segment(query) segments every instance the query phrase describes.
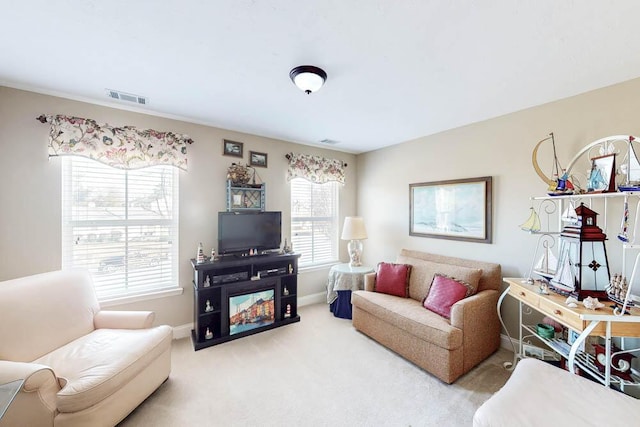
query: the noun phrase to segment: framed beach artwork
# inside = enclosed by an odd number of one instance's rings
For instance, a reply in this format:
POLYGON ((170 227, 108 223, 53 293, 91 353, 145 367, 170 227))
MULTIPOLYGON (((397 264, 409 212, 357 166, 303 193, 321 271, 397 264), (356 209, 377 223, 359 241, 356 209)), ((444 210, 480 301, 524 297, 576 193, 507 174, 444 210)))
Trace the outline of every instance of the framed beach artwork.
POLYGON ((256 152, 254 151, 250 151, 249 154, 249 165, 252 166, 263 167, 267 168, 267 153, 256 152))
POLYGON ((243 143, 224 139, 223 142, 223 155, 230 156, 238 157, 243 158, 243 143))
POLYGON ((492 176, 484 177, 411 184, 410 185, 410 235, 416 236, 484 243, 492 243, 492 176))

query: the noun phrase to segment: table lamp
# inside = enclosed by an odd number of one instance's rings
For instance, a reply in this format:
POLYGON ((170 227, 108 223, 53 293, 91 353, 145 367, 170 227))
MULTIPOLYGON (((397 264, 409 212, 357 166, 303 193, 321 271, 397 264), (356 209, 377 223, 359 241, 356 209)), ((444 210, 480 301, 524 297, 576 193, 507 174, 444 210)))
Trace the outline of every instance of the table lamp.
POLYGON ((342 240, 349 240, 348 249, 350 260, 349 266, 353 267, 362 266, 361 259, 363 248, 362 240, 367 239, 367 235, 363 219, 362 217, 345 217, 345 220, 341 237, 342 240))

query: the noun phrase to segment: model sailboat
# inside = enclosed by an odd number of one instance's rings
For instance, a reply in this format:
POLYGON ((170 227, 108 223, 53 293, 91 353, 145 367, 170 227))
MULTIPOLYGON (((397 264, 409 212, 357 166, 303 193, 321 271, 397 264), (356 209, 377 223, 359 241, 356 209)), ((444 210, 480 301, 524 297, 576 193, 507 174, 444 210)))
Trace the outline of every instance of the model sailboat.
POLYGON ((537 213, 532 206, 530 209, 530 215, 524 223, 519 226, 524 231, 530 232, 532 233, 540 231, 541 227, 540 219, 537 213))
POLYGON ((571 257, 567 255, 570 250, 567 243, 563 242, 559 252, 561 261, 557 267, 556 271, 550 282, 550 286, 554 291, 564 295, 568 295, 574 292, 576 288, 576 274, 575 267, 571 261, 571 257))
POLYGON ((553 169, 553 179, 547 190, 549 195, 553 196, 562 195, 569 195, 574 193, 574 187, 567 174, 566 170, 562 169, 562 175, 558 175, 561 167, 557 156, 553 131, 550 135, 552 141, 554 158, 553 169))
POLYGON ((578 217, 575 210, 575 205, 573 201, 574 200, 569 201, 567 208, 563 211, 563 213, 560 219, 564 222, 572 223, 574 224, 578 222, 578 217))
POLYGON ((557 265, 558 261, 557 259, 551 250, 548 244, 544 244, 544 250, 543 255, 538 262, 534 267, 534 272, 548 279, 554 277, 557 269, 557 265))
POLYGON ((627 162, 620 166, 622 170, 626 175, 625 184, 618 187, 620 191, 640 191, 640 163, 632 144, 635 139, 633 136, 629 136, 628 141, 628 147, 627 162))

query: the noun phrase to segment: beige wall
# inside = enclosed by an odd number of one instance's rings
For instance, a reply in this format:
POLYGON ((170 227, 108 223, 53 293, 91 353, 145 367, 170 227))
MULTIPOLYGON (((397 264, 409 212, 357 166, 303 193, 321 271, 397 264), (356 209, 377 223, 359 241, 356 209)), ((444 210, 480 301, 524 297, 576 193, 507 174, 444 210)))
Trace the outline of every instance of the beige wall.
MULTIPOLYGON (((59 269, 61 265, 61 176, 60 159, 47 159, 48 125, 42 124, 34 119, 41 114, 64 114, 90 118, 117 126, 129 125, 188 134, 195 142, 188 149, 189 172, 180 172, 179 184, 180 214, 179 281, 185 292, 180 296, 151 300, 120 306, 114 309, 139 309, 156 310, 157 322, 177 326, 192 322, 192 270, 189 259, 195 256, 198 242, 202 242, 207 252, 217 244, 217 212, 225 209, 225 183, 227 166, 240 159, 222 155, 222 138, 244 142, 244 153, 243 163, 247 162, 249 149, 268 153, 268 168, 258 168, 258 174, 266 184, 266 209, 283 211, 283 236, 289 239, 290 199, 285 175, 286 163, 285 154, 291 151, 322 155, 343 160, 348 163, 345 186, 340 191, 341 225, 343 216, 355 215, 356 199, 356 159, 354 155, 276 140, 200 125, 79 102, 0 86, 0 145, 2 152, 0 159, 0 281, 17 277, 59 269)), ((298 290, 301 297, 323 292, 326 288, 327 268, 300 274, 298 290)), ((346 245, 341 242, 342 259, 347 260, 346 245)))
MULTIPOLYGON (((347 185, 341 189, 341 218, 357 213, 365 218, 369 239, 365 241, 364 260, 369 265, 394 259, 400 248, 404 247, 500 263, 505 276, 522 276, 528 272, 537 238, 519 230, 519 226, 527 217, 531 196, 545 195, 545 186, 532 169, 531 153, 536 142, 554 131, 560 162, 566 165, 576 152, 586 144, 602 137, 619 134, 640 134, 636 97, 640 90, 640 78, 596 91, 357 156, 305 146, 209 127, 7 88, 0 87, 0 200, 0 280, 57 269, 60 265, 60 168, 58 159, 48 160, 46 146, 48 127, 34 120, 41 113, 78 115, 117 125, 127 125, 186 133, 196 141, 189 149, 189 173, 180 172, 180 285, 186 289, 182 296, 146 301, 115 308, 156 310, 158 321, 176 326, 191 322, 191 268, 189 263, 200 240, 208 251, 217 239, 216 215, 224 206, 224 183, 226 168, 235 158, 222 156, 221 140, 226 138, 244 142, 245 155, 251 149, 268 153, 269 168, 257 170, 267 185, 267 209, 283 211, 283 230, 289 230, 289 194, 284 176, 285 154, 290 151, 327 155, 347 161, 347 185), (493 244, 481 244, 408 236, 409 183, 493 175, 493 244)), ((619 204, 616 200, 607 219, 609 258, 613 273, 621 270, 621 248, 615 237, 620 223, 619 204)), ((301 274, 300 296, 324 292, 327 270, 320 270, 301 274)), ((508 302, 505 311, 510 330, 515 331, 515 304, 508 302)), ((551 166, 550 151, 543 147, 540 158, 541 166, 549 174, 551 166)), ((341 258, 346 261, 346 248, 341 244, 341 258)))
MULTIPOLYGON (((401 247, 500 263, 505 276, 520 277, 528 273, 538 237, 520 231, 519 226, 528 216, 531 196, 545 196, 546 186, 535 173, 531 161, 531 154, 535 144, 554 131, 560 161, 564 166, 585 145, 603 137, 622 134, 640 135, 640 120, 638 115, 637 98, 640 91, 640 78, 625 83, 430 136, 358 156, 358 214, 364 216, 370 237, 365 244, 364 259, 367 264, 393 260, 401 247), (409 236, 409 184, 414 183, 483 176, 493 176, 493 244, 482 244, 409 236)), ((621 271, 622 244, 616 239, 621 220, 620 199, 610 204, 608 223, 608 254, 613 273, 621 271)), ((505 312, 510 331, 516 334, 516 304, 507 300, 505 312)), ((540 163, 547 175, 551 172, 551 152, 541 150, 540 163)), ((603 208, 594 206, 594 210, 602 214, 603 208)))

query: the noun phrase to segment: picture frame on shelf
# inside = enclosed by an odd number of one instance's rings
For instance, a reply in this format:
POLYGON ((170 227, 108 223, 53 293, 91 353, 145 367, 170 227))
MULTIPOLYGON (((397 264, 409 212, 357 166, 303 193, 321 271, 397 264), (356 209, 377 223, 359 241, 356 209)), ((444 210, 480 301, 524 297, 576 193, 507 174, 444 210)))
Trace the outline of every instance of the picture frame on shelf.
POLYGON ((484 243, 492 243, 492 176, 483 177, 409 184, 410 196, 410 226, 409 235, 416 236, 484 243))
POLYGON ((525 357, 531 357, 536 358, 540 360, 545 360, 544 351, 542 348, 536 346, 525 344, 523 344, 523 352, 525 357))
POLYGON ((223 155, 242 158, 243 156, 243 143, 241 142, 234 141, 223 139, 223 155))
POLYGON ((251 166, 258 167, 262 167, 266 168, 267 166, 267 157, 268 157, 267 153, 257 152, 253 151, 249 151, 249 165, 251 166))
POLYGON ((587 193, 594 193, 615 192, 616 190, 615 177, 615 153, 592 158, 592 165, 587 184, 587 193))

